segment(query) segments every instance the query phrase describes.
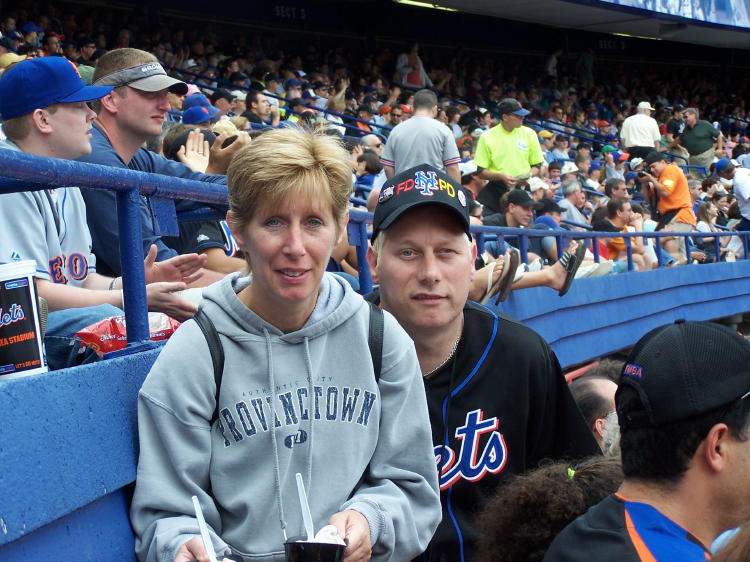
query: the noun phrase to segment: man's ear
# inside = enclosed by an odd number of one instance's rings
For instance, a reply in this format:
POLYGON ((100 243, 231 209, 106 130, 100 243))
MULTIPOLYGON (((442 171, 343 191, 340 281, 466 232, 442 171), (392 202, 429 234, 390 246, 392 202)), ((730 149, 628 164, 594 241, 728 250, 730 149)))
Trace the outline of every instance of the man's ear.
POLYGON ((715 473, 718 473, 727 468, 729 461, 729 454, 733 449, 735 442, 727 425, 723 423, 718 423, 712 427, 699 447, 696 455, 700 453, 708 470, 715 473))
POLYGON ((49 113, 45 109, 41 108, 37 108, 32 112, 30 117, 33 127, 40 133, 44 134, 48 134, 52 132, 52 126, 49 120, 49 113))
POLYGON ((379 284, 379 281, 377 273, 377 269, 378 255, 376 251, 370 246, 367 251, 367 261, 370 268, 371 274, 372 279, 374 284, 379 284))
POLYGON ((115 114, 117 113, 118 104, 120 95, 113 89, 105 96, 99 100, 102 109, 105 109, 107 112, 115 114))

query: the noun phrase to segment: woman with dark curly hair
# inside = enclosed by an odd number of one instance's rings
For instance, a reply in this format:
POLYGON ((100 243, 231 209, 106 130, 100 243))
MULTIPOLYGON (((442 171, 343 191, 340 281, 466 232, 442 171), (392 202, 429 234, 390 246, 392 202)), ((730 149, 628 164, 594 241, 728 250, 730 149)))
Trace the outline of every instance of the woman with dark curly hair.
POLYGON ((498 489, 495 496, 479 515, 478 526, 481 534, 477 559, 487 562, 530 562, 541 561, 553 539, 566 526, 590 507, 616 491, 623 480, 620 457, 603 457, 595 456, 572 464, 564 462, 549 464, 506 480, 498 489))

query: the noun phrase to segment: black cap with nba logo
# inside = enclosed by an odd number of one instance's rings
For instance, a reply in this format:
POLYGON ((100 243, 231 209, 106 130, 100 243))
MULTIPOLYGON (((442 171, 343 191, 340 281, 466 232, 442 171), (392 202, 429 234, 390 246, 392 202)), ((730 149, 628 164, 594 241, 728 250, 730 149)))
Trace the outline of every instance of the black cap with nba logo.
POLYGON ((466 233, 470 236, 469 207, 466 193, 460 185, 445 173, 427 164, 413 167, 394 176, 384 183, 381 189, 374 214, 372 240, 376 238, 380 230, 385 230, 399 218, 405 212, 416 207, 429 204, 438 204, 450 209, 455 213, 466 233))
POLYGON ((673 324, 657 328, 644 335, 634 346, 622 371, 619 388, 615 398, 620 426, 624 428, 658 427, 702 415, 747 397, 750 393, 750 343, 734 331, 724 326, 708 322, 687 322, 679 320, 673 324), (633 387, 640 399, 624 410, 618 398, 622 387, 633 387))

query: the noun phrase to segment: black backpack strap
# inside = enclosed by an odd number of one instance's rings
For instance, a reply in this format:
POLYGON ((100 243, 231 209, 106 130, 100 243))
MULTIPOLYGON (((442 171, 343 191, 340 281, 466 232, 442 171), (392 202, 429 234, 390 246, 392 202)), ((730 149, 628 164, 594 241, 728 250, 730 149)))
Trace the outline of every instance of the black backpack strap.
POLYGON ((382 309, 376 305, 368 302, 370 309, 368 344, 373 364, 376 384, 379 381, 382 368, 382 355, 384 331, 384 315, 382 309))
POLYGON ((224 352, 223 347, 213 323, 200 307, 193 318, 203 333, 209 348, 213 366, 216 392, 216 405, 211 420, 211 426, 218 419, 219 397, 224 367, 224 352))

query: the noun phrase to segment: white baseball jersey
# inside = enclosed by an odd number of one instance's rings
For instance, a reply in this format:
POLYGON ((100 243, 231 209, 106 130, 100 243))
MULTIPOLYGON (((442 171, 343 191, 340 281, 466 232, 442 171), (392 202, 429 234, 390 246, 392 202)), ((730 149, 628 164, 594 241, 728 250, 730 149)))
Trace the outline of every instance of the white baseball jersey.
MULTIPOLYGON (((52 190, 0 194, 0 264, 31 259, 36 262, 36 277, 58 283, 82 286, 88 274, 96 270, 95 257, 91 251, 91 238, 86 221, 85 203, 78 188, 71 187, 52 190)), ((20 150, 12 141, 0 141, 0 149, 20 150)))

